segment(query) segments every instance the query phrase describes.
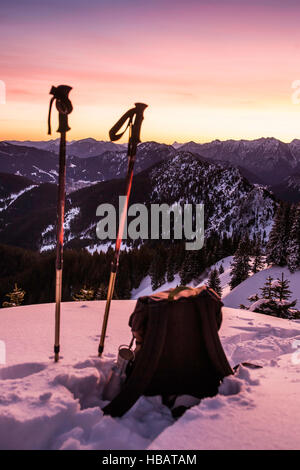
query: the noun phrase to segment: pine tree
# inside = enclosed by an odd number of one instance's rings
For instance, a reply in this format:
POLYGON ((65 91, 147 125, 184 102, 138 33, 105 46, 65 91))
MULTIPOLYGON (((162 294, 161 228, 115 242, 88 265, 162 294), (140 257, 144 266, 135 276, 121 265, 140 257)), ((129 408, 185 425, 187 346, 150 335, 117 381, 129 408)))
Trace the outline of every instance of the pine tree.
POLYGON ((175 273, 179 273, 180 270, 185 257, 185 248, 184 243, 178 243, 172 251, 174 250, 174 261, 175 265, 174 267, 175 273))
POLYGON ((171 283, 175 278, 176 270, 175 272, 176 267, 176 263, 174 251, 173 250, 169 250, 169 252, 167 260, 167 269, 166 276, 167 282, 171 283))
POLYGON ((25 294, 26 292, 20 288, 19 289, 16 283, 13 291, 5 295, 9 298, 9 301, 7 301, 3 302, 2 306, 5 307, 14 307, 19 306, 23 303, 25 294))
POLYGON ((294 215, 291 227, 292 227, 290 235, 289 240, 287 251, 287 264, 291 272, 295 272, 296 270, 300 269, 300 202, 294 212, 294 215))
POLYGON ((247 308, 252 311, 265 314, 283 318, 300 318, 300 313, 294 308, 297 302, 296 300, 292 301, 289 301, 291 294, 289 287, 290 280, 284 279, 284 274, 282 273, 281 279, 273 280, 273 278, 269 276, 266 280, 264 286, 260 289, 262 293, 261 299, 257 294, 249 297, 248 299, 254 304, 247 308))
POLYGON ((186 252, 185 257, 179 272, 181 285, 186 285, 190 283, 199 276, 200 272, 204 270, 201 260, 202 254, 202 250, 195 251, 191 250, 186 252))
POLYGON ((219 269, 219 273, 220 275, 224 273, 224 268, 223 264, 221 264, 219 269))
POLYGON ((221 281, 220 280, 219 274, 217 269, 214 269, 210 271, 208 280, 207 285, 211 288, 220 296, 222 295, 221 281))
POLYGON ((105 283, 101 283, 99 287, 96 292, 96 297, 95 295, 96 300, 105 300, 107 297, 107 287, 103 284, 105 283))
POLYGON ((232 289, 248 278, 251 267, 250 264, 250 258, 249 254, 250 244, 248 236, 245 236, 240 242, 237 250, 234 256, 233 261, 231 264, 231 276, 230 285, 231 289, 232 289))
POLYGON ((160 247, 158 247, 149 269, 149 274, 151 278, 151 281, 152 289, 155 290, 162 286, 165 282, 166 268, 166 259, 165 250, 164 250, 160 247))
POLYGON ((84 287, 80 289, 79 293, 75 294, 74 293, 73 300, 78 301, 89 301, 94 300, 95 293, 94 289, 90 288, 87 288, 85 285, 84 287))
POLYGON ((261 242, 259 237, 254 247, 253 254, 254 254, 254 258, 252 268, 252 273, 254 274, 258 272, 264 268, 264 262, 261 249, 261 242))
POLYGON ((274 301, 270 305, 272 313, 276 316, 284 318, 292 318, 294 313, 290 310, 297 304, 297 300, 289 301, 292 293, 289 288, 290 281, 288 279, 284 279, 284 273, 282 273, 281 279, 277 279, 277 280, 273 282, 274 301))
POLYGON ((275 215, 274 222, 270 234, 266 249, 266 259, 267 263, 281 266, 285 266, 287 263, 287 249, 289 237, 290 225, 290 206, 286 203, 282 202, 279 206, 275 215))
POLYGON ((186 253, 181 267, 179 273, 181 285, 185 286, 186 285, 190 283, 193 279, 194 274, 193 271, 193 262, 192 258, 191 251, 187 251, 186 253))
POLYGON ((282 273, 281 280, 277 279, 277 281, 273 282, 273 286, 274 292, 276 296, 280 302, 283 301, 288 300, 291 296, 292 292, 289 288, 290 282, 288 279, 284 279, 284 273, 282 273))
POLYGON ((260 289, 262 293, 262 298, 268 299, 272 299, 273 297, 273 289, 272 285, 273 279, 271 276, 268 276, 263 287, 260 289))

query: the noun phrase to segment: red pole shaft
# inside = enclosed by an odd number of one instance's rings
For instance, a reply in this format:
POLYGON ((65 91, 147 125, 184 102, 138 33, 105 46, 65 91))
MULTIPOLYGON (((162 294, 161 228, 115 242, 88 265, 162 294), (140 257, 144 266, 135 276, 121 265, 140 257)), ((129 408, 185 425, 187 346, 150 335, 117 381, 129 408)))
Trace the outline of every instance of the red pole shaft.
POLYGON ((119 260, 120 250, 123 237, 124 229, 127 213, 133 178, 133 173, 135 158, 135 149, 133 149, 130 143, 131 137, 131 127, 130 129, 130 134, 128 152, 128 167, 126 179, 126 198, 124 206, 122 211, 118 233, 116 241, 114 257, 112 263, 106 303, 99 346, 98 347, 98 354, 100 358, 102 354, 104 349, 105 338, 107 327, 109 314, 111 302, 113 295, 119 260))

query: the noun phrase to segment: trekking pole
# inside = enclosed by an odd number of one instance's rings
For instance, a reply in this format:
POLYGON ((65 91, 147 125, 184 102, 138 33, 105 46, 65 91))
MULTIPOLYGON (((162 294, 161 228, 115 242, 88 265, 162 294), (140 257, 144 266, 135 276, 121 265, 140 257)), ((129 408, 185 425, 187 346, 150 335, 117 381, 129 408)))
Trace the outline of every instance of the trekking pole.
POLYGON ((68 116, 73 110, 72 104, 68 97, 68 95, 72 88, 65 85, 61 85, 57 87, 52 86, 49 94, 53 95, 50 102, 48 120, 48 134, 51 135, 51 112, 53 101, 56 100, 56 107, 59 113, 59 127, 57 131, 61 134, 59 154, 59 175, 58 188, 57 211, 57 234, 56 257, 56 276, 55 299, 55 331, 54 354, 55 363, 59 360, 60 344, 60 314, 62 290, 63 249, 64 227, 65 191, 66 167, 66 132, 71 129, 68 125, 68 116))
POLYGON ((103 352, 111 301, 113 296, 119 261, 120 250, 122 241, 128 206, 132 183, 134 166, 137 146, 140 141, 140 133, 144 110, 146 109, 147 105, 142 103, 135 103, 135 107, 126 112, 112 128, 109 133, 111 141, 115 141, 120 139, 129 126, 129 133, 128 150, 127 154, 128 158, 128 165, 126 179, 126 189, 125 193, 126 197, 125 202, 120 219, 118 234, 117 236, 113 260, 111 264, 111 270, 105 309, 100 340, 98 350, 99 358, 103 352), (118 134, 117 133, 128 119, 128 123, 124 131, 118 134))

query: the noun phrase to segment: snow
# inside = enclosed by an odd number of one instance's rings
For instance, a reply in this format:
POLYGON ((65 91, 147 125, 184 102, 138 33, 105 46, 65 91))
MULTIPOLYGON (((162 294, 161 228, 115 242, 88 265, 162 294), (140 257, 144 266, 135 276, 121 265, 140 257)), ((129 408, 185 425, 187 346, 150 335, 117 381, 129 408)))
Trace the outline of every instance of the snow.
POLYGON ((178 274, 176 274, 173 281, 169 283, 167 282, 165 283, 160 287, 154 291, 152 290, 151 283, 151 279, 149 275, 144 278, 137 289, 133 289, 131 292, 131 297, 132 299, 136 299, 140 297, 140 296, 144 296, 152 294, 152 293, 167 290, 171 288, 174 288, 181 284, 180 282, 180 278, 178 274))
POLYGON ((258 289, 262 288, 268 277, 271 276, 276 281, 277 278, 281 279, 282 273, 284 273, 284 278, 289 280, 290 284, 289 288, 292 293, 291 300, 297 300, 296 308, 300 309, 300 271, 296 271, 295 273, 291 273, 287 267, 274 266, 263 270, 253 275, 240 284, 222 298, 225 306, 237 308, 242 304, 249 305, 248 297, 256 293, 260 294, 262 292, 258 289))
MULTIPOLYGON (((222 296, 223 296, 227 295, 230 291, 230 287, 229 282, 230 284, 231 268, 231 264, 233 260, 233 256, 229 256, 222 259, 210 267, 207 274, 212 270, 216 269, 219 271, 221 265, 223 265, 224 271, 223 273, 219 275, 222 289, 222 296)), ((208 280, 208 275, 200 282, 199 286, 201 286, 207 284, 208 280)))
MULTIPOLYGON (((181 284, 180 277, 178 273, 176 273, 173 282, 167 282, 154 291, 152 290, 151 283, 151 279, 149 275, 144 278, 141 282, 139 288, 131 290, 131 298, 136 299, 141 296, 149 295, 152 293, 170 289, 170 288, 174 288, 181 284)), ((230 290, 230 285, 229 287, 231 269, 230 266, 233 258, 232 256, 228 256, 219 261, 208 269, 204 278, 197 286, 201 286, 207 284, 209 271, 216 268, 218 271, 222 263, 225 272, 220 275, 220 279, 222 288, 222 295, 227 294, 230 290)), ((192 282, 187 285, 193 286, 196 284, 193 280, 192 282)))
POLYGON ((54 230, 54 226, 55 225, 51 224, 49 225, 42 231, 41 236, 43 237, 48 233, 54 230))
POLYGON ((268 303, 270 301, 267 299, 264 298, 260 299, 256 301, 250 306, 249 310, 253 312, 257 309, 261 307, 263 305, 268 303))
POLYGON ((41 253, 44 252, 52 250, 56 247, 56 244, 54 243, 49 243, 51 244, 47 244, 40 247, 40 251, 41 253))
POLYGON ((5 203, 4 207, 0 208, 0 212, 7 209, 10 206, 21 196, 26 192, 30 191, 34 188, 38 186, 36 185, 32 185, 28 186, 17 193, 13 193, 8 196, 7 198, 1 199, 0 198, 0 202, 4 202, 5 203))
POLYGON ((300 404, 299 384, 300 380, 300 332, 300 323, 245 311, 228 308, 223 309, 223 323, 220 333, 223 346, 232 366, 242 361, 263 365, 262 369, 249 369, 242 366, 236 376, 225 379, 216 397, 203 400, 188 411, 177 422, 173 419, 169 410, 161 404, 160 397, 141 397, 131 410, 122 418, 116 419, 103 415, 101 393, 119 345, 130 341, 131 336, 128 324, 129 316, 135 305, 134 301, 112 301, 104 354, 102 359, 97 358, 97 349, 105 301, 62 303, 61 345, 61 359, 59 363, 53 363, 54 304, 47 304, 1 309, 1 327, 0 340, 6 343, 6 364, 0 366, 0 449, 236 449, 300 449, 300 423, 296 418, 300 404))
POLYGON ((65 214, 64 227, 65 230, 70 230, 70 225, 73 220, 80 214, 80 208, 78 207, 73 207, 65 214))
POLYGON ((94 254, 95 252, 99 253, 104 252, 102 253, 106 253, 110 247, 114 248, 114 246, 111 242, 107 242, 107 243, 100 244, 95 244, 87 246, 85 248, 90 254, 94 254))

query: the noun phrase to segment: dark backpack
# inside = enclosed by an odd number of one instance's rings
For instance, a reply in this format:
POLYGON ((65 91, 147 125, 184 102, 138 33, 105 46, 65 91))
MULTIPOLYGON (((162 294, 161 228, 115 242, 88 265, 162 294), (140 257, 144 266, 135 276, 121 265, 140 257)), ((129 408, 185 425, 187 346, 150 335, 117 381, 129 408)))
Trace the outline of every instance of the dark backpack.
POLYGON ((216 395, 221 381, 224 377, 233 373, 220 342, 218 331, 222 322, 222 303, 219 296, 210 288, 205 286, 198 288, 178 288, 139 298, 129 321, 133 334, 142 339, 140 348, 133 363, 128 377, 119 395, 110 402, 104 409, 104 413, 113 416, 122 416, 136 401, 142 395, 191 395, 198 398, 202 398, 216 395))

